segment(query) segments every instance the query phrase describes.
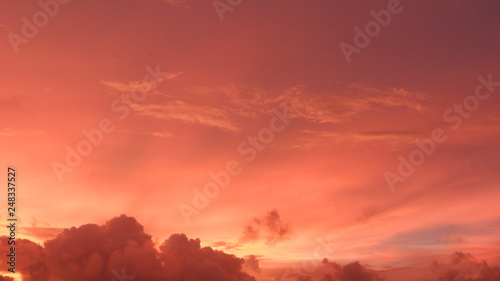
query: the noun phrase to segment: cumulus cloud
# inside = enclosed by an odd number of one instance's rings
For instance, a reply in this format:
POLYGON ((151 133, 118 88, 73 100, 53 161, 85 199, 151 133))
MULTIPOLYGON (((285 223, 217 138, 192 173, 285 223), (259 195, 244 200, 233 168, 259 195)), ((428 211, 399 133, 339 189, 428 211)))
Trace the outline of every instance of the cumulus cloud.
POLYGON ((278 278, 278 280, 293 281, 371 281, 384 281, 385 279, 376 271, 371 269, 367 266, 362 264, 358 261, 352 262, 344 265, 330 261, 325 258, 321 262, 317 262, 315 266, 303 266, 296 269, 286 269, 278 278))
MULTIPOLYGON (((33 242, 23 239, 17 239, 18 259, 23 262, 18 265, 18 270, 22 275, 24 281, 107 281, 115 279, 128 280, 168 281, 196 281, 200 280, 213 281, 239 281, 243 280, 256 281, 252 277, 242 271, 244 260, 209 247, 200 247, 200 239, 189 239, 183 234, 174 234, 157 249, 152 241, 151 236, 144 232, 143 226, 133 218, 123 215, 112 219, 104 225, 89 224, 64 230, 53 239, 46 241, 43 247, 33 242)), ((2 236, 0 240, 2 248, 6 249, 8 237, 2 236)), ((7 272, 6 266, 2 265, 1 272, 7 272)))
MULTIPOLYGON (((17 256, 18 260, 17 271, 21 273, 24 281, 86 281, 133 280, 164 281, 273 281, 277 280, 298 281, 385 281, 380 271, 374 270, 358 261, 342 264, 325 259, 315 260, 312 267, 310 262, 302 263, 309 265, 293 268, 285 268, 281 270, 261 268, 259 257, 254 255, 247 256, 243 259, 209 247, 201 247, 200 239, 190 239, 184 234, 173 234, 157 248, 149 234, 145 233, 142 225, 133 218, 123 215, 112 219, 103 225, 89 224, 62 230, 55 238, 46 241, 43 246, 25 239, 16 239, 17 256)), ((431 269, 437 281, 500 281, 500 267, 491 266, 484 261, 478 260, 468 253, 456 252, 451 256, 448 264, 441 264, 436 261, 432 263, 431 269)), ((254 218, 248 227, 253 230, 245 232, 247 239, 262 239, 267 242, 274 243, 286 238, 290 232, 290 227, 282 221, 277 210, 273 210, 262 216, 254 218)), ((1 236, 0 245, 4 253, 8 246, 8 237, 1 236)), ((0 281, 13 281, 12 277, 0 275, 0 281)), ((0 273, 7 273, 7 264, 1 264, 0 273)))
MULTIPOLYGON (((40 281, 49 280, 49 269, 45 261, 46 256, 43 250, 43 247, 27 239, 16 239, 16 261, 23 261, 16 264, 16 273, 21 272, 23 276, 23 281, 40 281)), ((1 248, 6 250, 13 246, 8 244, 8 237, 3 235, 0 239, 1 248)), ((0 267, 0 271, 7 272, 8 268, 8 264, 2 263, 0 267)))
MULTIPOLYGON (((339 269, 339 281, 380 281, 384 279, 378 275, 375 271, 369 269, 357 261, 343 266, 337 266, 333 268, 339 269)), ((325 263, 330 263, 325 260, 325 263)))
POLYGON ((200 239, 189 239, 183 234, 174 234, 160 246, 160 259, 163 263, 168 265, 169 273, 177 280, 203 280, 212 281, 225 280, 229 281, 244 280, 255 280, 247 274, 242 272, 242 267, 244 260, 213 249, 209 247, 200 248, 200 239))
POLYGON ((358 261, 352 262, 344 265, 324 259, 320 267, 314 272, 309 276, 310 280, 319 281, 329 281, 333 280, 338 281, 384 281, 385 279, 379 275, 377 271, 371 269, 367 266, 362 264, 358 261))
POLYGON ((259 217, 255 217, 245 226, 243 234, 240 240, 241 243, 252 242, 259 240, 264 240, 268 243, 272 244, 280 241, 288 239, 291 233, 291 229, 289 225, 281 220, 281 218, 277 210, 275 209, 270 211, 266 215, 259 217))

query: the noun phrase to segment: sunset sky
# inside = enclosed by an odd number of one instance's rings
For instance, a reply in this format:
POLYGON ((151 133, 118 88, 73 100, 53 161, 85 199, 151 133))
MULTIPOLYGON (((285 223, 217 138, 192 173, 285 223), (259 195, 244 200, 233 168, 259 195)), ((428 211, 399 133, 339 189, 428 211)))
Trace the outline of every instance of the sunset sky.
MULTIPOLYGON (((12 1, 0 1, 0 72, 0 162, 6 187, 8 165, 18 169, 18 238, 30 240, 44 247, 24 242, 47 258, 51 276, 36 280, 68 280, 54 262, 73 241, 85 240, 88 229, 77 228, 86 224, 102 226, 103 237, 116 237, 113 226, 125 233, 140 233, 129 238, 142 245, 152 242, 148 254, 159 250, 166 265, 178 257, 170 250, 180 243, 196 248, 194 241, 243 259, 241 271, 259 281, 279 280, 291 270, 316 281, 480 281, 500 281, 500 129, 500 1, 491 0, 388 0, 378 1, 316 0, 265 1, 261 0, 70 0, 12 1), (213 172, 230 181, 225 187, 218 187, 213 172), (382 26, 373 15, 391 15, 382 26), (348 273, 351 267, 367 275, 359 278, 348 273), (345 55, 345 44, 358 51, 345 55)), ((29 272, 13 275, 4 272, 6 245, 2 239, 2 274, 24 281, 37 279, 29 272)), ((6 224, 7 196, 5 190, 0 198, 2 224, 6 224)), ((109 280, 108 273, 86 273, 88 280, 109 280)), ((157 277, 139 277, 135 280, 177 280, 157 277)), ((251 280, 238 274, 223 280, 251 280)), ((207 280, 211 278, 184 277, 186 281, 207 280)), ((8 235, 5 226, 0 235, 8 235)))

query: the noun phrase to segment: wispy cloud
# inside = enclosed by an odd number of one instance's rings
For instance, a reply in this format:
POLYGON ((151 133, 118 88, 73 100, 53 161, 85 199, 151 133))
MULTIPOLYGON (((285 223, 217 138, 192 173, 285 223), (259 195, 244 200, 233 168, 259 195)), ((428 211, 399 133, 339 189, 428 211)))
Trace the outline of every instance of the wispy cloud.
POLYGON ((101 84, 105 85, 112 91, 116 91, 122 93, 128 93, 136 91, 148 91, 152 89, 160 82, 166 80, 173 79, 177 77, 183 73, 181 72, 174 73, 169 73, 164 77, 159 79, 160 81, 156 81, 152 78, 147 81, 140 82, 138 81, 122 82, 110 81, 100 80, 101 84))
POLYGON ((20 131, 15 129, 9 128, 2 128, 4 129, 0 129, 0 136, 6 137, 10 137, 29 136, 33 136, 42 135, 46 133, 42 130, 24 131, 20 131))
POLYGON ((346 142, 350 143, 373 142, 379 142, 391 145, 406 144, 412 143, 417 138, 423 135, 423 132, 417 131, 370 131, 348 132, 335 132, 324 130, 303 130, 299 132, 301 136, 297 138, 297 143, 291 146, 294 148, 310 148, 315 146, 336 143, 342 143, 346 142))
POLYGON ((173 134, 168 132, 162 131, 144 132, 137 132, 129 130, 123 130, 119 132, 125 134, 148 135, 160 138, 169 138, 173 137, 173 134))
MULTIPOLYGON (((164 100, 157 100, 153 103, 129 104, 138 116, 197 124, 220 129, 224 131, 237 132, 242 130, 241 118, 256 119, 268 113, 274 108, 280 106, 286 106, 298 117, 317 124, 335 124, 348 121, 369 111, 385 107, 398 107, 407 109, 418 113, 426 111, 425 101, 429 99, 427 95, 402 89, 379 89, 353 84, 326 92, 319 92, 309 89, 305 84, 281 90, 265 90, 258 87, 231 83, 226 85, 212 86, 189 86, 177 91, 175 95, 156 92, 157 95, 164 96, 164 100), (197 103, 191 102, 195 97, 198 101, 197 103)), ((146 86, 138 82, 123 83, 119 82, 101 81, 101 83, 118 92, 130 92, 146 86)), ((367 132, 350 135, 349 139, 379 139, 391 137, 396 140, 397 132, 382 132, 378 134, 367 132)), ((171 79, 177 77, 178 73, 167 77, 171 79)), ((330 137, 335 136, 325 132, 330 137)), ((318 135, 315 137, 327 137, 318 135)))
POLYGON ((278 102, 287 104, 294 112, 298 116, 313 122, 324 123, 338 123, 349 120, 365 112, 379 108, 386 107, 396 107, 405 108, 417 112, 425 112, 427 108, 424 103, 430 98, 427 95, 416 92, 412 92, 402 89, 390 88, 392 89, 379 89, 367 87, 356 84, 352 84, 346 87, 334 90, 328 93, 316 93, 310 90, 305 85, 293 87, 283 92, 277 99, 278 102))
POLYGON ((163 138, 168 138, 172 137, 172 134, 171 133, 163 132, 155 132, 151 133, 151 135, 156 137, 163 138))
POLYGON ((235 115, 254 118, 270 109, 271 107, 276 106, 275 102, 271 99, 272 93, 258 87, 252 87, 234 83, 212 87, 189 87, 187 90, 192 93, 206 97, 213 97, 218 98, 225 108, 230 112, 235 115))
POLYGON ((43 241, 55 238, 56 236, 64 230, 63 228, 45 227, 23 227, 20 231, 20 233, 33 237, 34 237, 43 241))
POLYGON ((147 117, 154 117, 152 118, 199 124, 207 126, 214 127, 227 131, 231 131, 235 132, 240 130, 230 119, 226 111, 210 106, 192 104, 182 101, 177 100, 175 101, 171 101, 160 104, 133 104, 132 108, 137 115, 147 117))

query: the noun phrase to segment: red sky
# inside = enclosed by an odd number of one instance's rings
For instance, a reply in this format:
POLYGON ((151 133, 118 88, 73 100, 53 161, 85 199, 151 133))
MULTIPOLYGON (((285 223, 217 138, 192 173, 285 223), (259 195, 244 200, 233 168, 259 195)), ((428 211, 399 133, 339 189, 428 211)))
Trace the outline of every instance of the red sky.
MULTIPOLYGON (((500 265, 499 151, 500 105, 499 33, 500 5, 494 0, 351 1, 283 1, 245 0, 224 12, 221 19, 211 0, 140 0, 71 1, 58 7, 30 38, 19 41, 26 23, 43 10, 36 1, 4 1, 0 3, 0 49, 2 82, 0 86, 0 165, 18 167, 18 195, 19 237, 40 243, 53 238, 63 229, 90 223, 101 225, 122 214, 135 218, 158 248, 171 234, 182 233, 206 246, 243 258, 255 254, 263 271, 253 276, 259 280, 268 280, 275 271, 323 258, 342 265, 358 261, 388 280, 442 280, 444 273, 432 267, 434 261, 448 265, 454 253, 471 253, 470 264, 484 260, 492 267, 500 265), (356 27, 363 29, 374 18, 370 11, 387 10, 393 4, 400 9, 370 42, 347 60, 340 47, 342 42, 355 46, 356 27), (432 138, 435 129, 445 135, 413 173, 390 187, 386 172, 398 177, 399 156, 406 160, 419 147, 414 141, 432 138), (201 209, 189 209, 207 184, 213 181, 209 173, 225 170, 228 163, 237 164, 228 184, 201 209), (95 132, 103 121, 109 130, 91 146, 91 152, 71 168, 66 161, 67 153, 87 139, 82 131, 95 132), (266 138, 271 131, 270 143, 252 148, 249 137, 266 138), (314 255, 320 240, 328 242, 330 251, 314 255), (130 94, 142 84, 144 100, 130 99, 130 94), (275 116, 284 110, 295 117, 284 121, 275 116), (156 70, 156 77, 147 76, 156 70)), ((314 281, 321 267, 318 262, 311 276, 314 281)))

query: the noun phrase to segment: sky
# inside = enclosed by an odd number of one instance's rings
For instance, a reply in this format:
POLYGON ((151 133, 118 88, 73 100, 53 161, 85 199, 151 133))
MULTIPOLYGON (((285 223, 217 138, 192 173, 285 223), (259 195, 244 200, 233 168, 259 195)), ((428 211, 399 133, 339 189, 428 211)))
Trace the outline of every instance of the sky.
MULTIPOLYGON (((492 0, 277 1, 251 0, 62 0, 16 1, 0 1, 0 76, 0 167, 5 170, 1 178, 7 186, 7 167, 16 168, 16 201, 18 261, 16 274, 9 273, 4 261, 8 246, 7 237, 0 237, 2 253, 1 280, 47 281, 78 280, 194 280, 429 281, 499 281, 500 275, 499 141, 500 137, 500 53, 500 2, 492 0)), ((0 198, 2 224, 7 224, 7 189, 0 198)), ((9 229, 2 227, 0 235, 9 235, 9 229)))

